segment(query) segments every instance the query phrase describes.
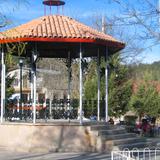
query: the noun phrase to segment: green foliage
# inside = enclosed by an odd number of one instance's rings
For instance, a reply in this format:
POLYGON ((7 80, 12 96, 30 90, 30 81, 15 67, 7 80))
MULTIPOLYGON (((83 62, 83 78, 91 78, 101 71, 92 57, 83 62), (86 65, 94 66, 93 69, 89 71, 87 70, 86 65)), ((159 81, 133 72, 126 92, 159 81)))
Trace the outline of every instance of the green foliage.
MULTIPOLYGON (((128 71, 126 66, 122 64, 121 65, 121 60, 118 54, 116 54, 111 57, 108 62, 109 70, 109 81, 108 79, 109 87, 109 115, 111 116, 115 116, 117 117, 123 114, 127 111, 128 111, 128 102, 129 102, 132 91, 131 87, 131 83, 128 79, 128 71)), ((97 100, 97 81, 96 66, 96 62, 93 60, 91 60, 91 62, 89 64, 87 75, 84 86, 84 94, 86 99, 92 99, 97 100)), ((105 98, 105 69, 106 63, 104 59, 102 57, 101 62, 101 99, 104 100, 105 98)), ((105 106, 103 105, 102 107, 104 108, 105 106)), ((89 107, 91 106, 86 106, 89 107)))
POLYGON ((88 67, 87 74, 85 79, 84 86, 84 94, 85 98, 87 101, 84 106, 85 110, 85 116, 88 117, 92 115, 93 113, 95 116, 96 112, 95 114, 96 110, 95 112, 97 106, 96 103, 94 105, 91 100, 97 100, 97 80, 96 65, 96 61, 93 60, 93 59, 89 62, 88 67))
POLYGON ((13 77, 7 76, 6 79, 6 99, 8 99, 14 92, 14 88, 12 86, 13 80, 14 82, 15 77, 13 77))
POLYGON ((135 124, 137 117, 138 116, 129 115, 127 116, 125 116, 124 119, 127 125, 135 125, 135 124))
POLYGON ((89 65, 86 78, 84 85, 85 91, 84 89, 85 93, 85 98, 90 100, 92 99, 96 99, 97 97, 97 81, 96 66, 96 62, 93 60, 92 59, 90 63, 89 61, 89 65))
POLYGON ((12 86, 13 80, 14 82, 15 77, 10 77, 9 75, 7 76, 6 77, 6 100, 8 100, 8 99, 14 92, 14 88, 12 86))
POLYGON ((133 82, 138 84, 138 87, 135 93, 133 93, 130 103, 130 107, 136 111, 139 115, 140 116, 144 113, 149 115, 152 116, 159 116, 160 110, 160 95, 157 90, 157 86, 155 85, 159 84, 160 80, 160 72, 159 67, 160 69, 160 62, 155 62, 152 64, 142 64, 129 66, 130 76, 130 77, 133 81, 133 82))
POLYGON ((152 116, 159 116, 160 112, 160 95, 156 89, 155 85, 153 84, 149 81, 144 81, 143 84, 140 84, 137 91, 133 95, 130 102, 130 107, 135 110, 138 114, 140 117, 142 114, 146 114, 152 116))
MULTIPOLYGON (((6 71, 6 75, 7 74, 9 70, 13 69, 17 64, 18 60, 18 57, 13 56, 13 54, 18 53, 19 56, 25 53, 25 49, 26 43, 19 43, 15 44, 9 43, 11 44, 6 44, 3 46, 2 47, 6 48, 5 55, 5 59, 6 69, 7 67, 6 71)), ((15 77, 10 77, 9 75, 7 76, 6 77, 6 99, 8 99, 14 92, 14 88, 12 86, 13 80, 14 82, 15 77)))
POLYGON ((159 62, 155 62, 151 64, 146 64, 130 65, 129 68, 131 78, 135 80, 139 80, 146 79, 152 81, 160 81, 160 60, 159 62))
MULTIPOLYGON (((20 56, 25 53, 25 51, 26 43, 18 43, 16 44, 6 44, 6 51, 5 58, 5 62, 7 69, 6 73, 8 73, 9 70, 14 68, 16 65, 18 61, 18 57, 13 56, 13 54, 18 53, 19 57, 20 56)), ((14 92, 14 88, 12 86, 13 80, 14 82, 15 77, 10 77, 9 74, 6 78, 6 99, 8 99, 14 92)))
POLYGON ((128 70, 126 65, 121 64, 121 60, 119 55, 117 54, 116 54, 112 56, 109 61, 110 70, 109 83, 109 114, 112 116, 118 117, 121 115, 122 115, 128 111, 128 103, 129 103, 132 92, 131 81, 128 80, 128 70))
MULTIPOLYGON (((17 55, 20 56, 25 54, 25 48, 27 43, 25 42, 18 42, 16 43, 10 43, 0 44, 0 48, 5 51, 5 62, 7 70, 7 71, 12 68, 15 68, 13 67, 15 64, 15 60, 18 60, 14 57, 13 59, 13 55, 17 55)), ((10 8, 9 2, 5 1, 5 2, 0 4, 2 10, 4 6, 5 8, 8 3, 8 9, 14 11, 16 8, 16 10, 22 6, 28 4, 28 1, 26 0, 16 0, 11 3, 14 3, 14 7, 12 9, 12 7, 10 8)), ((14 90, 12 86, 10 85, 13 83, 14 77, 7 76, 6 79, 6 99, 8 99, 14 92, 14 90)), ((2 11, 1 13, 0 18, 1 16, 0 24, 0 28, 5 27, 5 26, 10 24, 10 22, 3 13, 2 11)), ((7 32, 2 34, 7 37, 9 36, 7 32)))

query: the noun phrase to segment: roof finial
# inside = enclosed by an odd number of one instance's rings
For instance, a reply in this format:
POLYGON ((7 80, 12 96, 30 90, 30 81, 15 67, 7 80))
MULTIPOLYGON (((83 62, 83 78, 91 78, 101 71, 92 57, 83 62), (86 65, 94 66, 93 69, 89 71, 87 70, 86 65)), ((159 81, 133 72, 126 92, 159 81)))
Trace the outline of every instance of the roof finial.
POLYGON ((65 2, 61 0, 43 0, 44 8, 44 13, 46 16, 46 6, 49 6, 50 10, 50 14, 52 14, 52 6, 57 6, 57 14, 59 14, 59 7, 62 6, 62 13, 63 11, 63 7, 65 4, 65 2))

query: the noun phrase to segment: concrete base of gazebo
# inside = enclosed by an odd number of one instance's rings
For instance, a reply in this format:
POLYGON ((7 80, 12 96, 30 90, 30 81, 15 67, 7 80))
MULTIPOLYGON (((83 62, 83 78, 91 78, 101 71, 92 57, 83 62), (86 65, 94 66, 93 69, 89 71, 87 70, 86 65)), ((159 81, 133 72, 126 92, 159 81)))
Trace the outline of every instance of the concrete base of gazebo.
POLYGON ((79 122, 74 121, 76 122, 56 121, 58 122, 50 123, 36 123, 36 125, 23 123, 5 123, 2 125, 0 125, 0 145, 6 147, 6 146, 10 149, 15 151, 30 152, 85 152, 106 152, 110 150, 107 146, 104 146, 104 141, 102 145, 102 141, 100 136, 98 136, 98 131, 92 131, 91 128, 91 124, 92 123, 88 122, 83 125, 79 125, 79 122))

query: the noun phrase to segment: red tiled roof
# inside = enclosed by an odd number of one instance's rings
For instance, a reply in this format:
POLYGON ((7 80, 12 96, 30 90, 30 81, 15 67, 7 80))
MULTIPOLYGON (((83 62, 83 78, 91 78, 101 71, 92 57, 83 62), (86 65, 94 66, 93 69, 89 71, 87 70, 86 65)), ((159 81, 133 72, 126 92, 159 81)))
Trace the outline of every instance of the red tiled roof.
MULTIPOLYGON (((10 42, 11 41, 15 39, 19 40, 25 38, 31 38, 29 39, 37 38, 56 39, 56 38, 69 39, 76 39, 93 40, 97 41, 110 42, 116 45, 121 46, 120 48, 124 48, 124 43, 121 42, 110 36, 91 28, 71 18, 65 16, 57 15, 51 15, 49 16, 44 16, 40 18, 31 21, 25 24, 23 24, 15 28, 0 33, 0 43, 10 42)), ((30 39, 26 40, 29 41, 29 40, 30 39)))

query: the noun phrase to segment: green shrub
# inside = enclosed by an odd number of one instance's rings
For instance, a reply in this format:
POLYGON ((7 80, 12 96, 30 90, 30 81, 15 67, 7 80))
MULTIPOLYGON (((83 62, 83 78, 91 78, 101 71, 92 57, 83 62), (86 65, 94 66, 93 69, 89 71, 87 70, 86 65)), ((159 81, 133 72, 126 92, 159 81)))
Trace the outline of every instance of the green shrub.
POLYGON ((137 117, 138 116, 130 115, 126 115, 124 118, 124 119, 126 123, 126 125, 135 125, 135 124, 137 117))

